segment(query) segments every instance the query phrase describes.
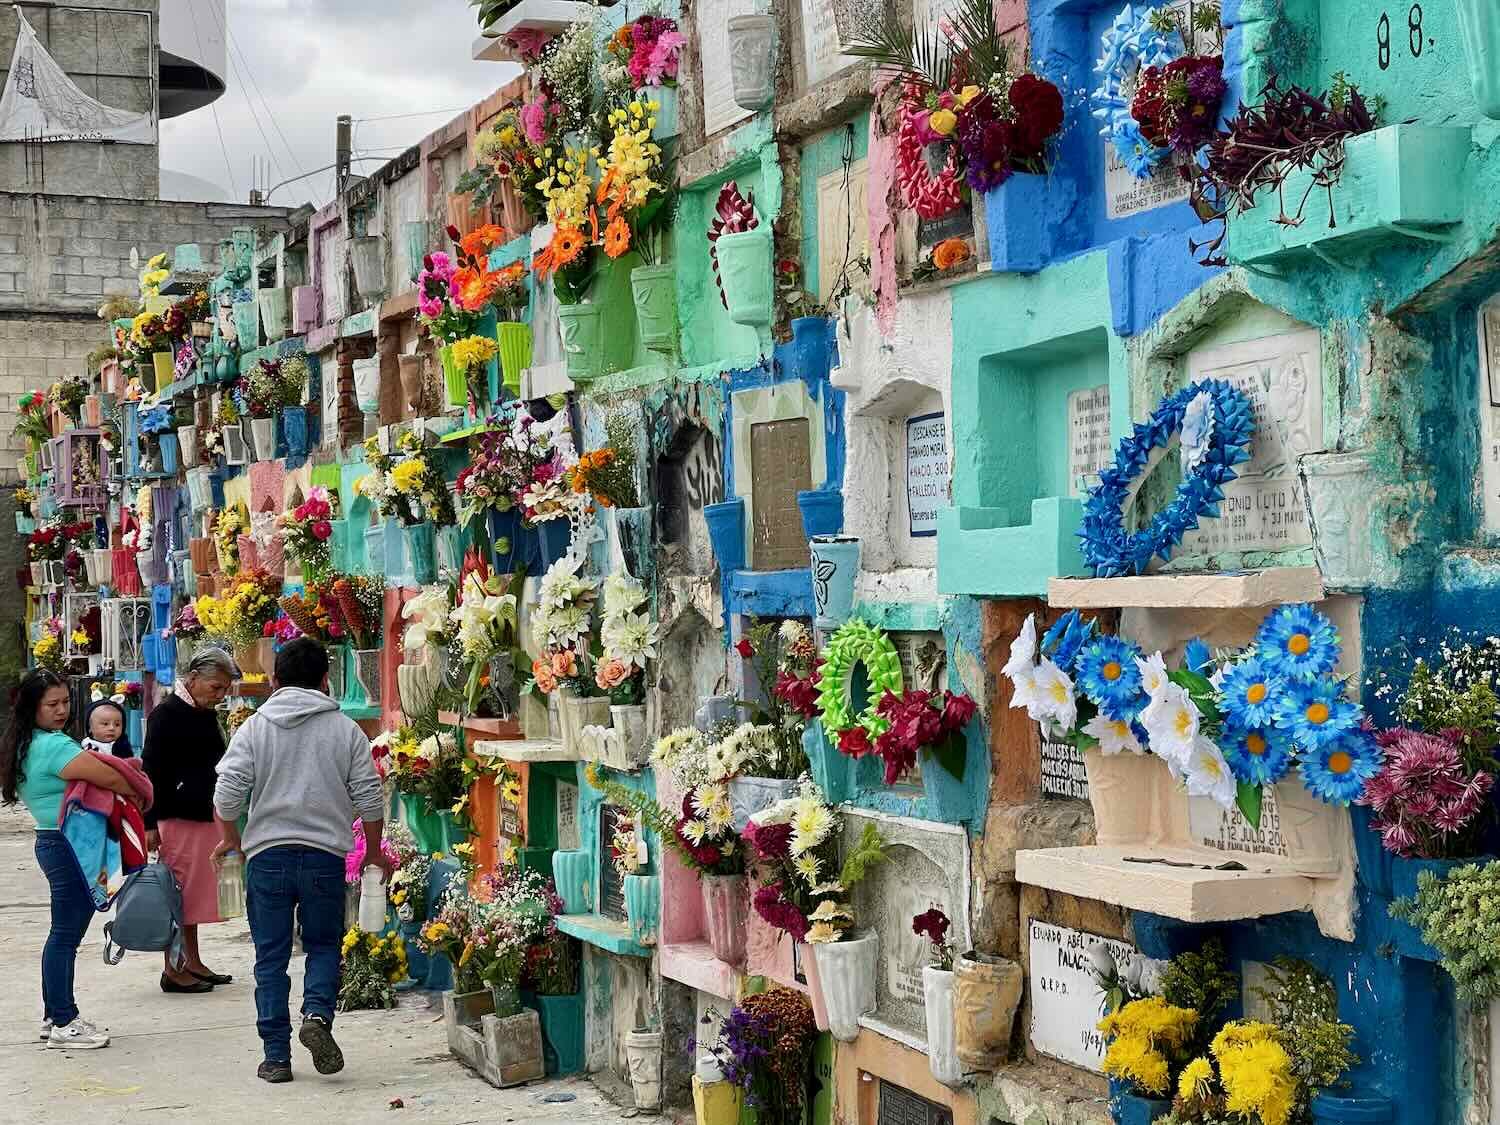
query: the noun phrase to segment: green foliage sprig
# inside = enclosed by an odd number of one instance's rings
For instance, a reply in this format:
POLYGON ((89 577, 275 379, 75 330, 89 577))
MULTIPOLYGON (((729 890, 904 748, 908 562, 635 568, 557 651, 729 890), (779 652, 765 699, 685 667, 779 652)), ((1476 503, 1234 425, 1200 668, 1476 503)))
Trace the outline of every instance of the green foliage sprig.
POLYGON ((1172 958, 1161 974, 1161 995, 1170 1005, 1196 1011, 1199 1042, 1195 1042, 1189 1057, 1204 1053, 1220 1025, 1219 1017, 1241 996, 1241 982, 1239 974, 1229 968, 1225 946, 1217 937, 1206 941, 1200 950, 1184 952, 1172 958))
POLYGON ((1298 1104, 1304 1108, 1318 1092, 1343 1085, 1343 1075, 1361 1061, 1351 1048, 1355 1032, 1353 1027, 1338 1020, 1336 991, 1331 980, 1306 961, 1293 958, 1277 958, 1266 967, 1266 974, 1271 987, 1257 987, 1253 991, 1270 1006, 1271 1021, 1278 1029, 1279 1039, 1292 1058, 1294 1071, 1299 1083, 1298 1104))
POLYGON ((872 823, 867 822, 859 839, 844 861, 838 881, 847 892, 864 879, 873 868, 886 860, 885 848, 887 842, 872 823))
POLYGON ((991 0, 961 0, 956 9, 945 18, 946 29, 936 22, 906 28, 899 19, 866 16, 853 45, 845 49, 847 55, 867 58, 894 72, 902 80, 916 85, 924 92, 943 92, 960 82, 986 87, 991 79, 1008 71, 1010 63, 1010 45, 998 33, 991 0))
POLYGON ((1390 915, 1420 928, 1422 939, 1440 954, 1440 966, 1453 977, 1459 999, 1479 1007, 1500 994, 1500 863, 1461 865, 1442 878, 1429 869, 1419 873, 1417 895, 1392 902, 1390 915))

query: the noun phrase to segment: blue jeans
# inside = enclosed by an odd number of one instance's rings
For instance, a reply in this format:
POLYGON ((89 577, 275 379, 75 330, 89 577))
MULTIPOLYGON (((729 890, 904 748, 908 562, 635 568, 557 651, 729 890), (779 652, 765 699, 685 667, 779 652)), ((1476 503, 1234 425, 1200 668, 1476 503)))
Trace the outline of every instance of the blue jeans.
POLYGON ((290 980, 287 972, 291 955, 294 922, 299 918, 305 961, 302 1014, 322 1016, 331 1027, 339 988, 345 897, 345 862, 343 857, 305 846, 287 845, 269 848, 250 859, 247 870, 247 914, 256 954, 255 968, 257 1027, 267 1061, 290 1062, 291 1025, 289 1011, 290 980))
POLYGON ((74 995, 76 954, 96 910, 94 900, 79 868, 71 847, 62 833, 55 830, 38 830, 35 839, 35 856, 50 886, 51 922, 42 957, 42 987, 45 1017, 61 1028, 72 1023, 79 1015, 74 995))

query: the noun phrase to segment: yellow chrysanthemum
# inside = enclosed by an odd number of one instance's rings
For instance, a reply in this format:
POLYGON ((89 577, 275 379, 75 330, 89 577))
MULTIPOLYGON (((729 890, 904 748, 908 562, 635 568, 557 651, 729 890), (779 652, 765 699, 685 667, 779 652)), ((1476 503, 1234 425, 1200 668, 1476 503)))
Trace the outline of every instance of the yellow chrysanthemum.
POLYGON ((426 466, 422 461, 415 459, 410 459, 401 462, 394 467, 391 473, 392 484, 399 491, 403 493, 411 493, 419 490, 426 471, 426 466))
POLYGON ((1140 1036, 1131 1035, 1117 1038, 1108 1047, 1103 1064, 1105 1074, 1133 1084, 1148 1094, 1166 1095, 1170 1079, 1168 1061, 1162 1053, 1152 1048, 1149 1042, 1140 1036))
POLYGON ((1178 1097, 1184 1100, 1207 1097, 1212 1093, 1211 1089, 1214 1078, 1214 1070, 1211 1061, 1204 1056, 1192 1060, 1184 1068, 1179 1078, 1178 1097))

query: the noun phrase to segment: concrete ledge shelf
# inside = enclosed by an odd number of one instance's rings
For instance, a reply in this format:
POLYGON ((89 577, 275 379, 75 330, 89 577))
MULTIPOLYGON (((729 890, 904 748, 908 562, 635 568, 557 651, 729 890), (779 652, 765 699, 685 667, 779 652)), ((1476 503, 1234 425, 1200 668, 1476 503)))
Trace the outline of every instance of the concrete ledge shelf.
POLYGON ((486 739, 473 742, 469 748, 475 755, 519 762, 572 762, 581 760, 577 752, 566 749, 561 741, 545 739, 524 739, 486 739))
POLYGON ((632 939, 628 922, 594 914, 568 914, 556 916, 556 923, 559 930, 607 952, 625 956, 651 957, 653 950, 639 944, 632 939))
POLYGON ((494 719, 465 716, 458 712, 439 710, 439 722, 448 726, 461 727, 471 743, 482 740, 493 741, 518 740, 522 738, 520 719, 494 719))
POLYGON ((558 33, 573 23, 590 19, 590 5, 572 0, 523 0, 491 24, 492 35, 484 35, 477 38, 472 45, 472 58, 477 61, 514 62, 520 61, 519 56, 504 42, 505 36, 519 30, 558 33))
POLYGON ((659 967, 663 978, 674 980, 714 996, 729 997, 739 994, 737 986, 740 974, 734 967, 718 959, 707 941, 696 940, 673 944, 664 944, 659 947, 659 967))
POLYGON ((1134 847, 1092 846, 1017 851, 1016 874, 1017 882, 1195 923, 1234 921, 1312 908, 1315 879, 1256 863, 1255 857, 1188 848, 1160 848, 1142 844, 1134 847), (1143 856, 1199 865, 1195 867, 1174 867, 1164 863, 1126 863, 1127 856, 1143 856), (1245 871, 1203 870, 1204 866, 1233 860, 1245 865, 1245 871))
POLYGON ((1047 600, 1054 608, 1165 608, 1226 609, 1269 606, 1322 600, 1324 596, 1321 574, 1317 567, 1282 567, 1250 572, 1215 574, 1160 574, 1132 577, 1086 579, 1078 578, 1054 578, 1048 583, 1047 600))
POLYGON ((1332 195, 1334 223, 1328 223, 1328 194, 1312 185, 1312 170, 1297 170, 1288 177, 1280 197, 1271 191, 1251 210, 1230 219, 1229 257, 1245 263, 1276 263, 1305 250, 1321 257, 1330 250, 1367 249, 1375 242, 1399 240, 1446 241, 1440 230, 1463 218, 1464 193, 1459 190, 1470 147, 1470 128, 1401 124, 1382 128, 1347 141, 1345 167, 1332 195), (1301 224, 1293 226, 1277 223, 1283 198, 1292 203, 1307 196, 1301 224))

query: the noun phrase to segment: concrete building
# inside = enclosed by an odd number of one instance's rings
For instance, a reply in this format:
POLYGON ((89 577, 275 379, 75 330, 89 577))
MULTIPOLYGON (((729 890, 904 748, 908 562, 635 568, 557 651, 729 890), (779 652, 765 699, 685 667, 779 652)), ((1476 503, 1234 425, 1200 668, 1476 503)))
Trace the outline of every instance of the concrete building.
MULTIPOLYGON (((96 310, 108 295, 135 292, 137 269, 130 263, 133 250, 143 259, 165 248, 196 244, 203 264, 213 262, 220 242, 236 228, 285 229, 287 210, 160 200, 158 121, 204 108, 224 93, 227 68, 227 13, 225 0, 81 0, 71 4, 21 3, 18 15, 0 13, 0 61, 8 84, 24 17, 38 43, 82 93, 114 109, 150 114, 151 144, 106 140, 0 141, 0 442, 0 473, 14 474, 17 447, 11 435, 16 397, 67 375, 84 374, 84 358, 101 340, 96 310)), ((0 136, 14 122, 0 121, 0 136)))

